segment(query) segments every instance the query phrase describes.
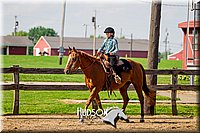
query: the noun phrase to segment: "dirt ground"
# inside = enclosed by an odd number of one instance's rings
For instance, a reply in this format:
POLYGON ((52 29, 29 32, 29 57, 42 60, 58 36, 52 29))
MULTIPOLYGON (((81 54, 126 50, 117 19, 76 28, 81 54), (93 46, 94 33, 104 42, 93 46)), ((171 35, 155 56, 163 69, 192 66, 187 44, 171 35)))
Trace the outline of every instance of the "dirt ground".
POLYGON ((140 121, 140 116, 128 116, 130 121, 129 123, 124 122, 126 121, 119 120, 117 123, 117 128, 115 128, 110 125, 105 123, 100 119, 88 119, 86 120, 82 123, 80 122, 77 115, 11 115, 9 116, 1 116, 1 117, 3 124, 3 130, 2 132, 33 132, 93 132, 97 133, 104 132, 160 132, 193 132, 191 133, 199 132, 198 127, 198 121, 197 117, 172 116, 166 115, 145 116, 145 122, 140 124, 139 119, 140 121))

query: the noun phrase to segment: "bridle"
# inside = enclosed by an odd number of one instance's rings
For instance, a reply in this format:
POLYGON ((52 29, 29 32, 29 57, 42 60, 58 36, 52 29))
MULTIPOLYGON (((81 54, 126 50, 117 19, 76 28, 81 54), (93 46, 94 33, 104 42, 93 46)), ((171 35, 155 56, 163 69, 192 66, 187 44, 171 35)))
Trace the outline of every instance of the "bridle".
POLYGON ((82 68, 82 71, 85 71, 91 67, 96 61, 93 61, 93 62, 84 68, 82 68))
MULTIPOLYGON (((94 59, 93 62, 85 67, 84 69, 83 67, 81 68, 83 72, 84 71, 85 71, 91 67, 96 61, 94 59)), ((78 60, 80 61, 80 66, 81 64, 81 62, 78 56, 78 60)))
MULTIPOLYGON (((72 58, 73 64, 72 62, 72 67, 74 67, 74 65, 78 60, 80 62, 80 66, 81 66, 81 62, 80 57, 79 55, 72 58)), ((94 60, 93 59, 92 63, 91 63, 85 67, 84 68, 82 64, 82 69, 81 67, 82 71, 85 71, 89 69, 96 61, 94 60)))

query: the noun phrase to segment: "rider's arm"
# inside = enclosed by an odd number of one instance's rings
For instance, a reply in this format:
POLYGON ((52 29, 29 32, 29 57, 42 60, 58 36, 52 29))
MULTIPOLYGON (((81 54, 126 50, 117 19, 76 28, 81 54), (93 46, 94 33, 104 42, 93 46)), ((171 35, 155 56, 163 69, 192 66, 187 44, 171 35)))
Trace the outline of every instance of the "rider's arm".
POLYGON ((104 40, 101 46, 98 50, 97 52, 103 52, 103 51, 105 47, 106 40, 104 40))
POLYGON ((110 51, 111 51, 110 54, 114 54, 113 55, 117 53, 118 50, 119 52, 118 43, 116 39, 113 39, 112 43, 112 47, 110 51))

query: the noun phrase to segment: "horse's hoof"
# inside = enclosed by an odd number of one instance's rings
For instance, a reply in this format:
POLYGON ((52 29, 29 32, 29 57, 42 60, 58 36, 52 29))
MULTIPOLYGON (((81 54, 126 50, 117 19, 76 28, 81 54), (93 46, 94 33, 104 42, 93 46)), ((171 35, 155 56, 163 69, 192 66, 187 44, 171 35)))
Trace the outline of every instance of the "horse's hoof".
POLYGON ((130 122, 128 118, 127 120, 125 120, 128 124, 130 122))
POLYGON ((143 123, 144 121, 144 119, 140 119, 140 123, 143 123))
POLYGON ((78 120, 82 123, 84 122, 84 119, 82 119, 78 120))

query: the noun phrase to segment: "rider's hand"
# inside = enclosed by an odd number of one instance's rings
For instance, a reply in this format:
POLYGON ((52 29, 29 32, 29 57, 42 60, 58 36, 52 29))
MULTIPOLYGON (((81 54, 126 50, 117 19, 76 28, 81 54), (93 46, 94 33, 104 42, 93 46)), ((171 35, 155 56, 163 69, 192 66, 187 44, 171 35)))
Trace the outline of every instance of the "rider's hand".
POLYGON ((97 53, 98 57, 101 53, 102 52, 98 52, 97 50, 97 53))

